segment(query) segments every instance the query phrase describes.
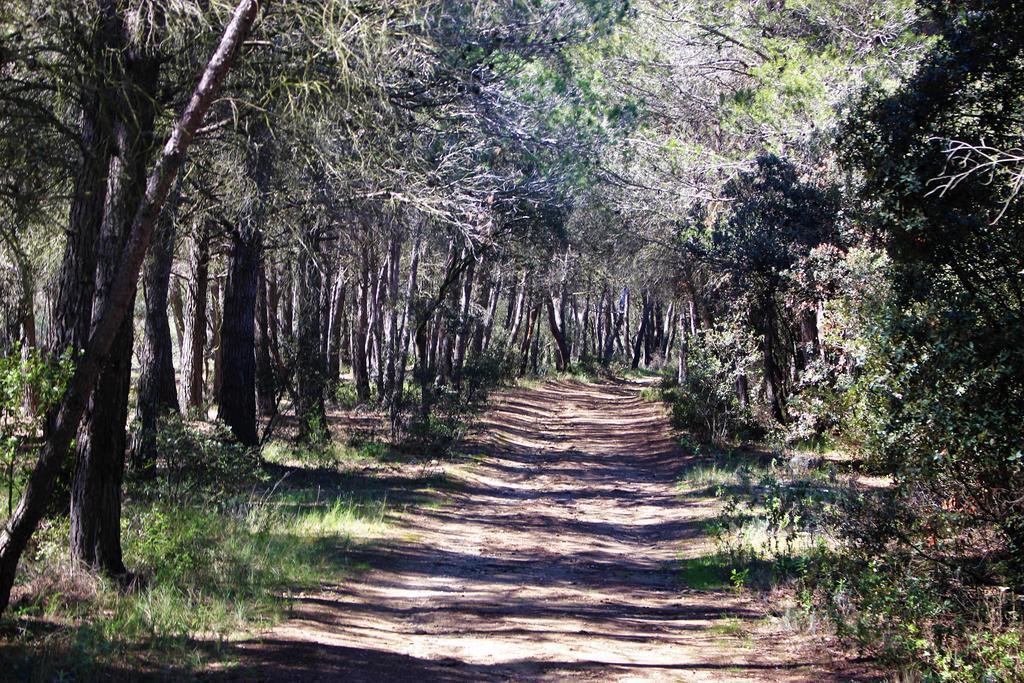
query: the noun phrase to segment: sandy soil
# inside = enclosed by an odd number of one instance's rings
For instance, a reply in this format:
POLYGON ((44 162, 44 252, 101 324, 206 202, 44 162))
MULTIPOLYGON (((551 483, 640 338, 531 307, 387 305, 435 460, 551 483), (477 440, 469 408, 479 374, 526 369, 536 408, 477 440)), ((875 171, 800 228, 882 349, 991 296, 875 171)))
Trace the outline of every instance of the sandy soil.
POLYGON ((866 669, 833 657, 820 645, 770 627, 762 605, 728 591, 694 591, 681 584, 672 565, 700 535, 700 523, 712 512, 705 506, 680 500, 672 486, 687 456, 678 449, 661 406, 639 399, 639 384, 609 381, 598 384, 556 382, 505 392, 482 422, 471 449, 480 459, 457 473, 461 484, 440 509, 417 508, 399 518, 399 536, 359 558, 374 568, 349 582, 297 600, 290 620, 256 640, 238 644, 234 653, 240 666, 210 674, 216 680, 359 681, 600 680, 609 681, 811 681, 869 679, 866 669))

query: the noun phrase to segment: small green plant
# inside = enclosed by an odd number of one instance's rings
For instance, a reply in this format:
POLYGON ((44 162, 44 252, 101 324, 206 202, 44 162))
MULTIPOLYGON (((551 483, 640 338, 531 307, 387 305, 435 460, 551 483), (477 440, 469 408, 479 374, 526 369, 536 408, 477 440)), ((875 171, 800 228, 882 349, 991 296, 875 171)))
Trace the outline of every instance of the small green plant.
POLYGON ((16 343, 8 355, 0 356, 0 465, 3 469, 3 487, 6 503, 3 509, 8 517, 12 512, 13 505, 39 445, 39 437, 45 416, 54 408, 62 395, 75 366, 69 351, 54 359, 47 359, 38 348, 23 348, 16 343))
POLYGON ((750 578, 750 567, 745 567, 741 569, 732 568, 730 572, 730 577, 729 581, 734 590, 741 590, 748 585, 750 578))

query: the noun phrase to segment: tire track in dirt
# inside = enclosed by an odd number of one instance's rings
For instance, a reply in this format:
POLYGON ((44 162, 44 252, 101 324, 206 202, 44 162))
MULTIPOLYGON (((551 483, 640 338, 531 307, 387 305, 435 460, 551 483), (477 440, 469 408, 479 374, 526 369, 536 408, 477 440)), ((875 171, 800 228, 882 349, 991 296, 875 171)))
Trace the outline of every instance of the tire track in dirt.
POLYGON ((613 381, 591 384, 553 380, 538 387, 505 391, 481 422, 471 448, 480 461, 459 472, 460 485, 445 508, 408 512, 399 523, 401 537, 364 557, 374 569, 345 584, 296 601, 292 619, 257 640, 239 644, 234 651, 242 666, 212 676, 229 680, 462 681, 501 680, 716 681, 799 681, 852 680, 863 672, 796 638, 769 630, 754 602, 727 591, 692 591, 679 584, 674 566, 681 547, 697 538, 710 509, 679 500, 672 485, 684 460, 661 406, 640 399, 641 384, 613 381))

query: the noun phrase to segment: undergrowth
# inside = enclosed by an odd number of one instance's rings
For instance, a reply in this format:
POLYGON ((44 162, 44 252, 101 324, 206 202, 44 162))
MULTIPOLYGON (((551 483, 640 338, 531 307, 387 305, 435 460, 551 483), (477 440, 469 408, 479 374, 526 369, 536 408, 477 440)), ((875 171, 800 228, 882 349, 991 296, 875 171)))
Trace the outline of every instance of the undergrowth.
MULTIPOLYGON (((270 480, 249 453, 243 454, 216 429, 179 423, 165 427, 164 459, 156 477, 132 483, 136 495, 125 501, 121 532, 126 564, 133 574, 116 582, 70 565, 67 518, 49 518, 35 536, 20 573, 11 609, 1 626, 4 632, 3 657, 16 681, 89 680, 148 670, 174 676, 225 656, 228 642, 271 625, 285 616, 292 594, 331 582, 340 582, 356 568, 349 562, 347 550, 380 536, 386 528, 387 498, 381 493, 331 487, 293 485, 288 477, 270 480), (205 457, 228 466, 212 473, 208 468, 176 468, 173 444, 195 448, 192 458, 205 457), (239 458, 251 465, 246 472, 239 468, 239 458)), ((313 461, 326 462, 329 455, 305 453, 313 461)))

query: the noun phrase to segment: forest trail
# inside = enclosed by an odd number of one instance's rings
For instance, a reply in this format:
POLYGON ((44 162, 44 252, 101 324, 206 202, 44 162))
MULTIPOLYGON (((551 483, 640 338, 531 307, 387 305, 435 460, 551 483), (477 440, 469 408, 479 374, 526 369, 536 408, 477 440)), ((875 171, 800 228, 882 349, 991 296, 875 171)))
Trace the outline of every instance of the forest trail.
POLYGON ((259 639, 239 644, 235 652, 240 666, 213 676, 229 680, 460 681, 501 680, 721 681, 734 680, 795 681, 851 680, 858 669, 830 659, 824 649, 771 629, 754 601, 729 591, 691 591, 679 580, 675 565, 687 542, 696 543, 710 507, 680 500, 672 485, 684 459, 661 406, 640 398, 641 384, 610 380, 594 384, 552 380, 538 387, 504 391, 478 428, 471 450, 481 457, 458 473, 459 485, 447 505, 436 509, 417 508, 402 515, 399 537, 365 556, 372 569, 344 584, 297 600, 291 619, 259 639))

